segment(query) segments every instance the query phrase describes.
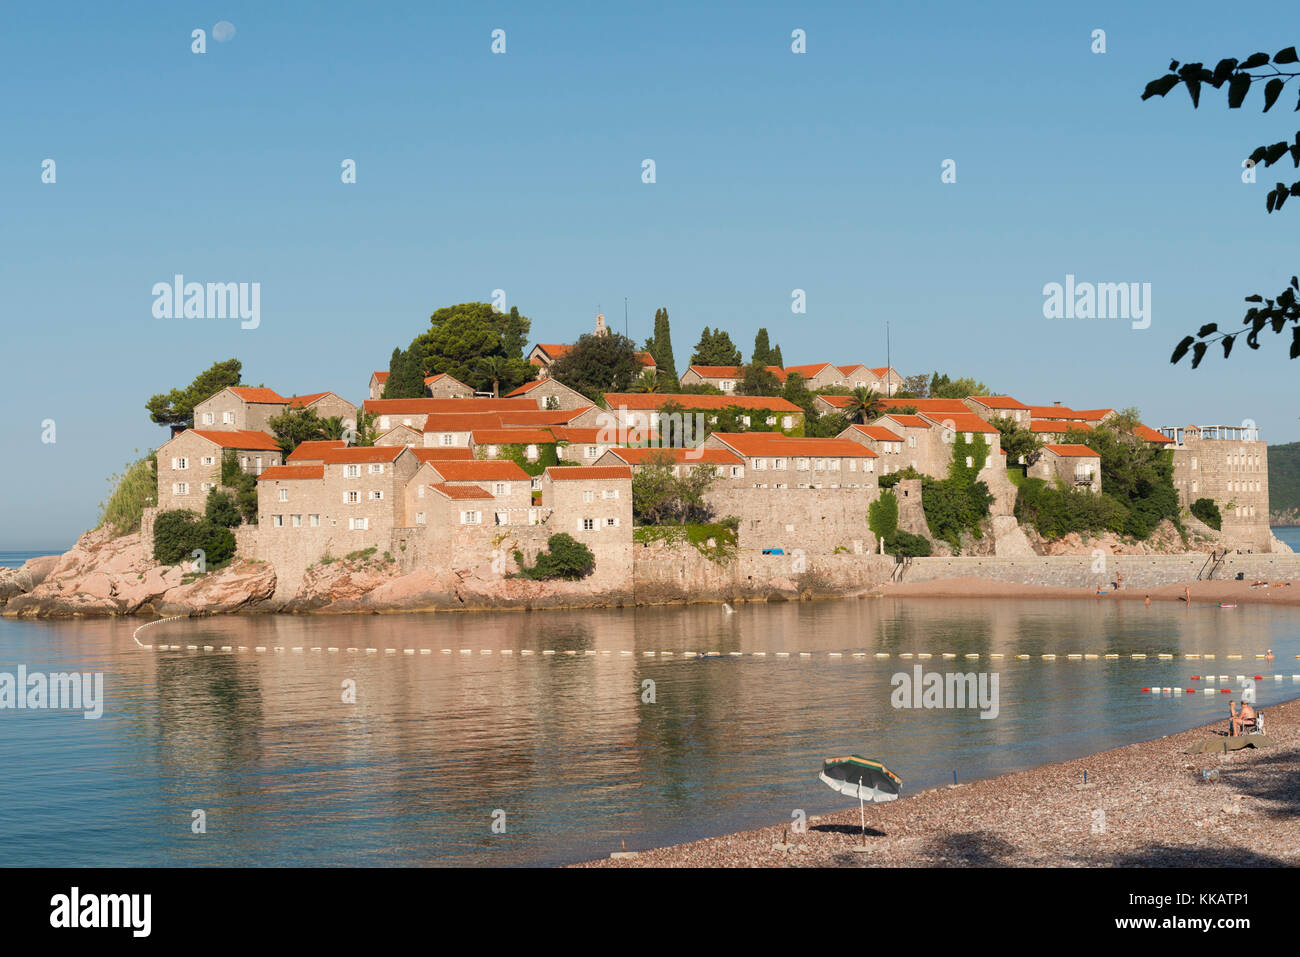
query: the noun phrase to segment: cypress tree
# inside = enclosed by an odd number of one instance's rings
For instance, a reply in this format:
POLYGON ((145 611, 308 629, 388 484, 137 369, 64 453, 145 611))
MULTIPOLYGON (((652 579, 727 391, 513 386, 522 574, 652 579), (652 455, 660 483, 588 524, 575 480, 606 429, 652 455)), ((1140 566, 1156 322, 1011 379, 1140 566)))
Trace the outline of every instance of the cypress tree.
POLYGON ((655 314, 653 336, 646 342, 646 350, 654 357, 659 374, 669 376, 673 381, 677 379, 668 312, 666 308, 660 307, 655 314))

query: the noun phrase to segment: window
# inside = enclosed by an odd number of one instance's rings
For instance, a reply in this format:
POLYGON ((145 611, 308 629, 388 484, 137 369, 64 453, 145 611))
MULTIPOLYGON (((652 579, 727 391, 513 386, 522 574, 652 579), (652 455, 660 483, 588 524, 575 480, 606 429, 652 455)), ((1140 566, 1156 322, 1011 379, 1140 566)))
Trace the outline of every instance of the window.
POLYGON ((278 501, 283 502, 288 502, 288 488, 282 488, 278 490, 278 501))
POLYGON ((320 514, 309 514, 309 525, 312 527, 320 527, 320 514))
POLYGON ((586 453, 585 457, 589 459, 593 459, 597 457, 598 452, 598 448, 595 446, 588 446, 586 449, 586 453))
POLYGON ((785 470, 785 460, 782 458, 777 458, 773 460, 773 470, 785 470))
POLYGON ((382 474, 384 471, 384 467, 383 463, 371 463, 369 466, 369 474, 382 474))
POLYGON ((179 470, 184 470, 188 469, 188 459, 184 457, 173 458, 173 468, 179 470))
POLYGON ((594 501, 595 497, 594 491, 590 490, 584 490, 582 494, 582 501, 585 503, 590 503, 594 501))
POLYGON ((208 492, 211 489, 216 487, 215 483, 202 482, 201 485, 201 491, 204 493, 208 492))
POLYGON ((1198 461, 1196 457, 1192 457, 1190 466, 1192 470, 1196 470, 1198 467, 1198 461))
POLYGON ((227 411, 222 413, 222 420, 223 424, 233 424, 235 420, 233 412, 227 411))
POLYGON ((214 424, 215 420, 215 414, 212 412, 205 412, 203 415, 203 420, 204 424, 214 424))
POLYGON ((729 392, 733 390, 735 386, 734 380, 722 380, 720 384, 720 389, 725 392, 729 392))
POLYGON ((537 444, 530 444, 526 448, 525 454, 528 461, 536 461, 539 455, 537 444))
POLYGON ((344 478, 356 478, 360 477, 360 465, 354 464, 344 466, 344 478))
POLYGON ((173 488, 173 494, 178 495, 187 495, 189 488, 188 483, 180 482, 182 483, 174 483, 173 488))
POLYGON ((201 458, 201 464, 205 466, 211 466, 215 464, 215 457, 211 456, 205 456, 201 458))
POLYGON ((767 416, 765 421, 768 426, 775 425, 777 420, 776 416, 767 416))
POLYGON ((498 454, 498 446, 494 445, 489 445, 487 448, 487 455, 491 458, 495 458, 498 454))
POLYGON ((790 416, 784 416, 782 422, 782 427, 785 429, 789 429, 793 427, 793 418, 790 416))
POLYGON ((272 515, 272 523, 274 527, 282 527, 284 523, 283 522, 283 515, 279 514, 272 515))
POLYGON ((355 490, 349 490, 344 493, 344 504, 358 504, 360 500, 359 497, 359 491, 355 490))
POLYGON ((915 435, 908 435, 908 448, 915 448, 917 445, 917 439, 915 435))
POLYGON ((610 517, 605 519, 605 523, 606 527, 617 527, 619 523, 619 519, 616 517, 610 517))
POLYGON ((461 513, 461 520, 462 524, 481 524, 481 513, 477 511, 466 511, 461 513))
POLYGON ((368 517, 359 517, 355 518, 349 518, 349 530, 369 530, 368 517))
POLYGON ((841 465, 840 460, 836 458, 828 460, 828 466, 830 470, 836 471, 840 470, 841 465))
POLYGON ((818 458, 814 460, 813 465, 814 470, 821 471, 825 470, 825 463, 823 459, 818 458))
POLYGON ((857 461, 850 458, 849 463, 849 471, 856 472, 857 468, 857 461))
POLYGON ((751 424, 751 420, 750 416, 741 416, 741 421, 745 427, 749 427, 751 424))
POLYGON ((415 515, 415 524, 420 525, 426 524, 426 513, 422 512, 417 512, 415 515))
POLYGON ((731 466, 730 471, 730 477, 735 478, 743 478, 743 466, 731 466))
POLYGON ((502 482, 496 482, 494 485, 494 494, 500 496, 508 495, 510 491, 510 487, 508 483, 502 482))
POLYGON ((302 514, 292 514, 291 517, 291 525, 294 527, 302 527, 302 514))
POLYGON ((973 441, 973 434, 969 432, 964 433, 965 442, 969 443, 973 441))
POLYGON ((796 466, 796 470, 801 471, 805 471, 809 469, 809 459, 801 457, 797 459, 796 466))
POLYGON ((454 438, 453 434, 449 433, 441 433, 441 445, 447 447, 452 446, 454 438))
POLYGON ((508 511, 496 511, 494 514, 494 521, 496 525, 503 526, 508 524, 508 511))
POLYGON ((378 501, 383 500, 384 494, 382 490, 371 490, 368 497, 372 501, 378 501))
POLYGON ((612 499, 619 499, 619 491, 616 489, 607 489, 602 491, 602 498, 607 500, 612 499))
POLYGON ((753 467, 757 470, 766 470, 766 460, 759 458, 753 460, 753 467))
POLYGON ((425 497, 425 485, 420 485, 417 490, 417 498, 422 499, 425 497))
POLYGON ((584 531, 589 531, 594 530, 594 519, 590 518, 583 518, 581 521, 581 529, 584 531))
POLYGON ((537 491, 541 489, 541 477, 536 477, 531 479, 531 490, 537 491))
POLYGON ((973 467, 973 457, 967 456, 965 459, 965 463, 967 468, 973 467))

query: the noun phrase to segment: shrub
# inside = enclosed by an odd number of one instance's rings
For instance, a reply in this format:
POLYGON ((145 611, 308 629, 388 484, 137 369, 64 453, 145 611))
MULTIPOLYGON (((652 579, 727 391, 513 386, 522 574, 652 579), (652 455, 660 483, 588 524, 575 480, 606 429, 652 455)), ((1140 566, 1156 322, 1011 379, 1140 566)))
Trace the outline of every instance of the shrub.
POLYGON ((129 464, 121 475, 110 476, 108 482, 116 482, 114 489, 107 502, 102 505, 98 527, 109 525, 119 534, 126 534, 139 530, 144 507, 155 505, 157 488, 156 455, 152 452, 147 456, 129 464))
POLYGON ((877 538, 887 540, 897 530, 898 520, 898 500, 892 491, 883 491, 877 501, 870 503, 868 510, 868 524, 870 529, 877 538))
POLYGON ((561 578, 568 579, 579 579, 589 574, 594 568, 594 556, 588 547, 565 533, 557 533, 548 539, 548 549, 538 554, 535 564, 530 568, 524 568, 521 563, 521 576, 531 579, 540 580, 561 578))
POLYGON ((1211 498, 1200 498, 1193 503, 1190 510, 1195 517, 1217 531, 1221 530, 1222 518, 1219 508, 1211 498))
POLYGON ((226 528, 233 528, 241 524, 242 516, 234 496, 227 492, 221 491, 215 487, 209 492, 205 505, 204 517, 208 521, 216 525, 226 528))
POLYGON ((1071 532, 1123 532, 1130 526, 1131 515, 1128 508, 1114 498, 1081 489, 1055 487, 1038 478, 1028 478, 1019 488, 1014 513, 1018 521, 1031 525, 1046 539, 1058 539, 1071 532))
POLYGON ((208 569, 223 566, 233 556, 236 546, 235 537, 229 529, 202 518, 192 511, 183 509, 161 511, 156 518, 154 528, 154 559, 164 565, 175 565, 192 557, 193 550, 202 550, 208 569))
POLYGON ((925 557, 931 555, 932 547, 930 541, 924 537, 896 529, 892 535, 885 539, 885 548, 888 553, 898 557, 925 557))

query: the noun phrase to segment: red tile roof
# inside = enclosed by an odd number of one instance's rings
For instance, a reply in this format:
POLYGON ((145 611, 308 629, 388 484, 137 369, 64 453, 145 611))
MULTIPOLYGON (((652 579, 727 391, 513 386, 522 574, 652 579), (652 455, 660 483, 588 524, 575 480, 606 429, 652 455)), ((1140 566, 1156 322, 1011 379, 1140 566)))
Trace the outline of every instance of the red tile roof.
POLYGON ((633 443, 647 441, 657 435, 654 431, 643 428, 631 428, 623 430, 621 434, 615 429, 608 430, 596 427, 584 427, 552 426, 549 430, 557 440, 578 443, 618 444, 622 442, 633 443))
POLYGON ((557 359, 572 349, 572 345, 560 344, 547 344, 539 343, 534 346, 534 350, 530 350, 530 354, 537 349, 541 349, 544 352, 553 360, 557 359))
POLYGON ((340 449, 346 447, 346 443, 342 440, 313 440, 301 442, 286 458, 286 462, 298 462, 318 459, 323 452, 330 449, 340 449))
POLYGON ((999 430, 972 412, 958 413, 928 413, 922 412, 922 417, 930 420, 935 424, 961 432, 993 434, 999 434, 999 430))
POLYGON ((1065 420, 1045 420, 1033 419, 1030 423, 1030 433, 1057 433, 1061 434, 1073 430, 1085 432, 1092 432, 1092 427, 1084 422, 1065 420))
MULTIPOLYGON (((691 365, 687 371, 692 371, 705 378, 732 379, 742 379, 745 366, 725 366, 691 365)), ((786 378, 786 372, 781 366, 769 365, 765 369, 770 372, 780 381, 784 382, 786 378)))
POLYGON ((1043 446, 1044 449, 1050 451, 1059 456, 1066 457, 1099 457, 1099 453, 1085 445, 1077 444, 1049 444, 1043 446))
POLYGON ((1111 409, 1093 409, 1091 410, 1075 410, 1076 415, 1090 422, 1100 421, 1115 410, 1111 409))
POLYGON ((777 397, 679 394, 667 393, 609 393, 605 395, 606 406, 611 410, 621 407, 631 410, 647 410, 658 409, 671 402, 681 406, 686 411, 722 409, 734 407, 739 409, 795 413, 802 413, 802 409, 785 399, 777 397))
POLYGON ((373 446, 371 447, 349 447, 323 450, 318 457, 326 464, 351 464, 381 462, 392 462, 399 455, 407 450, 407 446, 373 446))
POLYGON ((805 379, 809 379, 815 376, 821 371, 828 367, 835 368, 831 363, 824 362, 822 363, 817 363, 785 367, 785 372, 787 376, 791 374, 797 374, 805 379))
POLYGON ((566 424, 579 417, 595 406, 588 405, 575 409, 564 410, 554 409, 508 410, 500 414, 501 422, 504 427, 530 425, 535 426, 539 425, 566 424))
POLYGON ((304 408, 324 397, 333 394, 327 391, 311 394, 289 397, 285 400, 290 408, 304 408))
POLYGON ((501 415, 497 413, 488 413, 466 412, 464 413, 436 413, 427 415, 422 427, 423 432, 470 432, 477 428, 482 429, 498 429, 502 427, 501 415))
POLYGON ((932 427, 932 423, 923 418, 919 415, 896 413, 885 413, 891 421, 902 427, 909 428, 921 428, 928 429, 932 427))
POLYGON ((193 433, 223 448, 239 450, 261 451, 280 451, 280 447, 272 436, 264 432, 249 430, 209 430, 191 429, 193 433))
POLYGON ((1145 425, 1139 424, 1133 430, 1133 434, 1144 441, 1161 444, 1170 444, 1173 440, 1164 434, 1145 425))
POLYGON ((474 429, 471 434, 471 442, 475 445, 539 444, 555 443, 556 438, 549 430, 517 428, 515 429, 474 429))
POLYGON ((884 426, 872 425, 852 425, 850 428, 870 438, 881 441, 898 442, 903 442, 902 438, 884 426))
POLYGON ((1043 406, 1037 405, 1028 406, 1032 418, 1039 419, 1063 419, 1080 418, 1080 414, 1067 407, 1056 405, 1043 406))
POLYGON ((978 403, 989 409, 1002 409, 1027 410, 1027 406, 1009 396, 971 396, 969 400, 978 403))
POLYGON ((647 352, 639 352, 634 356, 641 366, 657 368, 657 365, 652 355, 647 352))
POLYGON ((446 482, 466 482, 508 480, 527 481, 531 477, 516 463, 509 460, 472 460, 468 461, 436 461, 429 464, 446 482))
POLYGON ((459 500, 493 499, 492 493, 477 485, 452 485, 444 483, 429 484, 428 487, 450 499, 459 500))
POLYGON ((655 457, 666 455, 676 463, 685 464, 740 464, 744 459, 738 454, 726 449, 700 448, 654 448, 611 448, 608 453, 616 456, 631 465, 642 464, 655 457))
POLYGON ((468 446, 449 447, 415 448, 410 449, 420 463, 443 461, 465 461, 474 459, 472 451, 468 446))
POLYGON ((871 371, 881 378, 885 377, 887 373, 892 373, 894 376, 902 378, 899 373, 891 367, 885 366, 887 367, 872 368, 871 371))
POLYGON ((553 481, 599 480, 612 479, 632 479, 631 467, 623 466, 554 466, 546 468, 546 474, 553 481))
POLYGON ((286 404, 288 400, 273 390, 265 387, 255 387, 233 386, 228 390, 247 403, 260 404, 286 404))
POLYGON ((904 398, 894 397, 882 397, 882 405, 885 410, 914 407, 918 413, 971 414, 969 409, 962 400, 954 399, 936 399, 904 398))
POLYGON ((477 412, 517 410, 537 410, 537 401, 527 398, 410 398, 406 399, 366 399, 361 406, 366 411, 381 415, 422 414, 460 412, 477 412))
POLYGON ((298 480, 321 479, 324 475, 324 465, 283 465, 265 468, 257 477, 257 481, 270 480, 298 480))
POLYGON ((381 371, 377 370, 372 373, 372 378, 381 383, 385 383, 389 375, 389 371, 381 371))
POLYGON ((548 378, 536 379, 526 383, 507 393, 506 397, 513 397, 523 395, 537 387, 548 381, 554 381, 558 385, 564 385, 556 380, 551 380, 548 378))
POLYGON ((805 438, 789 437, 772 433, 751 432, 747 433, 713 433, 711 437, 716 439, 743 456, 818 457, 866 458, 878 457, 877 453, 852 440, 832 438, 805 438))

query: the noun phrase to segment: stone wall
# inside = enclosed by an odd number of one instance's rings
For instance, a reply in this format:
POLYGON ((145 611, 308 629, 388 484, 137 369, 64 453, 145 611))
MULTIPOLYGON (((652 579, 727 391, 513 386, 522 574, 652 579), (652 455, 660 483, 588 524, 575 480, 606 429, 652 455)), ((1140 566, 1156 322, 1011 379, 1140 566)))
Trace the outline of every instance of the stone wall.
POLYGON ((1214 580, 1235 579, 1239 572, 1248 580, 1300 580, 1300 555, 1229 554, 1217 566, 1206 553, 1183 555, 1135 556, 1106 555, 1104 562, 1091 556, 1042 556, 1019 558, 961 557, 913 558, 903 577, 907 583, 966 577, 1018 584, 1063 587, 1095 588, 1099 584, 1106 588, 1121 573, 1125 589, 1183 584, 1212 576, 1214 580))
POLYGON ((809 554, 833 554, 838 546, 854 554, 871 553, 877 545, 868 525, 868 507, 878 496, 878 488, 762 489, 718 484, 705 495, 717 519, 734 516, 740 519, 738 542, 741 549, 780 548, 788 552, 798 548, 809 554))

